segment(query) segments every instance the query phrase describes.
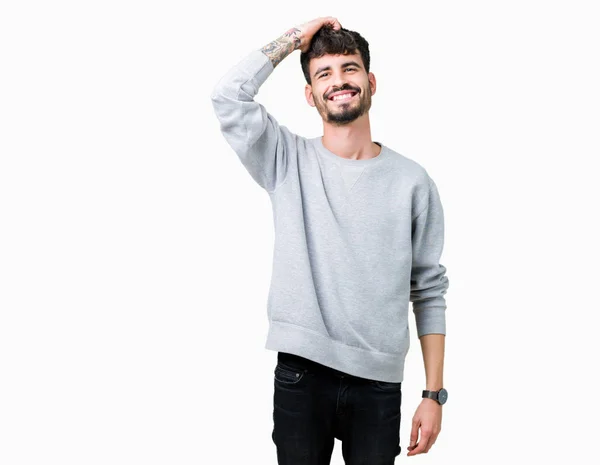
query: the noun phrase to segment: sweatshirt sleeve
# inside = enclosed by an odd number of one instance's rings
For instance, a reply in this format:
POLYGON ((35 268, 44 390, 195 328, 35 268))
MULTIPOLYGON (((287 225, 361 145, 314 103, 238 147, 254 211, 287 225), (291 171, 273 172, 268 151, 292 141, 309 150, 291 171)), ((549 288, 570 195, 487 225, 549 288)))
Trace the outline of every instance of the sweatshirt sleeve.
POLYGON ((285 126, 280 126, 274 117, 268 113, 264 106, 253 99, 274 68, 270 60, 261 50, 254 50, 228 71, 218 82, 212 92, 211 99, 223 135, 249 173, 260 186, 270 192, 275 190, 283 181, 286 175, 288 164, 288 142, 293 135, 285 126))
POLYGON ((411 276, 411 289, 410 298, 415 316, 418 337, 428 334, 446 334, 446 323, 445 316, 446 304, 444 296, 449 286, 449 279, 445 276, 446 268, 439 263, 444 244, 444 214, 437 186, 429 176, 429 189, 423 209, 417 215, 412 224, 412 248, 413 254, 411 276))

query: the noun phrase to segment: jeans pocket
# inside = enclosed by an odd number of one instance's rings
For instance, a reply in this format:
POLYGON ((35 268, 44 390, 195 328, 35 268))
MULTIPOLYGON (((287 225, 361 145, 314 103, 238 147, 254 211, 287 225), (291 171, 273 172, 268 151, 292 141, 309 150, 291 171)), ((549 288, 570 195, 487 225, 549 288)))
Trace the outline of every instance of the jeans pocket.
POLYGON ((307 371, 307 370, 302 369, 284 365, 280 362, 276 366, 274 373, 275 380, 280 383, 287 385, 292 385, 297 383, 303 379, 307 371))

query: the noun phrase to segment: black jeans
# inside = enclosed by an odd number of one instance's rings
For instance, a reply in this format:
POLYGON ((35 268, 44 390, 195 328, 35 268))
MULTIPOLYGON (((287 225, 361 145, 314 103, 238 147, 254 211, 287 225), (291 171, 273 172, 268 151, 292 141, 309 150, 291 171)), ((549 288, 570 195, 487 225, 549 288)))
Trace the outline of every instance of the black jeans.
POLYGON ((278 465, 329 465, 336 437, 342 442, 342 455, 346 465, 393 465, 401 450, 399 434, 401 415, 401 383, 376 381, 349 375, 296 355, 279 352, 274 375, 274 407, 273 414, 274 426, 272 437, 277 449, 278 465))

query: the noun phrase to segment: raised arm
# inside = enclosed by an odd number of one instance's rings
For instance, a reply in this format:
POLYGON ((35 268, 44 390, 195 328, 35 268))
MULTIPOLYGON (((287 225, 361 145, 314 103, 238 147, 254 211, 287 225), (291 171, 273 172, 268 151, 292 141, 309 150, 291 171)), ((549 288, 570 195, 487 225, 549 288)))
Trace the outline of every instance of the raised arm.
POLYGON ((284 181, 288 170, 290 151, 294 146, 294 136, 286 126, 280 125, 264 106, 253 100, 259 89, 280 62, 296 49, 307 51, 314 34, 326 23, 331 23, 338 29, 342 27, 335 18, 326 17, 292 28, 273 41, 258 50, 254 50, 233 67, 218 81, 211 94, 211 99, 215 113, 219 121, 222 134, 256 182, 267 191, 272 192, 284 181))
POLYGON ((309 49, 312 38, 317 31, 326 24, 331 24, 336 31, 342 27, 337 18, 328 16, 330 17, 321 17, 296 27, 291 28, 280 37, 261 48, 262 52, 269 57, 274 68, 287 56, 296 49, 300 49, 301 52, 305 52, 309 49))
POLYGON ((299 48, 301 44, 301 40, 300 36, 301 32, 296 26, 287 31, 281 36, 260 49, 270 60, 274 68, 286 57, 294 51, 299 48))

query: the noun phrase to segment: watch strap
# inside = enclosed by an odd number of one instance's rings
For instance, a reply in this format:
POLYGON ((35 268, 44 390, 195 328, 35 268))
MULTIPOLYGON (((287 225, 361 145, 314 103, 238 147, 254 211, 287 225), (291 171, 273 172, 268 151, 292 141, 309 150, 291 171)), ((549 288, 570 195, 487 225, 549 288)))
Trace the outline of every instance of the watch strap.
POLYGON ((438 395, 439 391, 423 390, 422 395, 423 398, 429 398, 434 400, 438 400, 438 395))

